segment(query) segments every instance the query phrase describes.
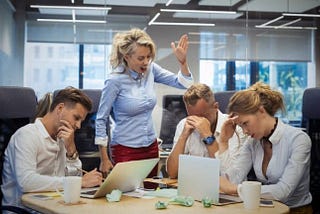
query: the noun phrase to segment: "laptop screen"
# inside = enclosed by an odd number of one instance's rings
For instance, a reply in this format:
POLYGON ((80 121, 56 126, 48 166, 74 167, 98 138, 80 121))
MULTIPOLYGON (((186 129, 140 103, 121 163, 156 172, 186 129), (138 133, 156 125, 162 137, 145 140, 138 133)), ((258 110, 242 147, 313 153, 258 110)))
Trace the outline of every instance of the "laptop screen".
POLYGON ((178 181, 178 195, 187 196, 192 196, 196 200, 200 201, 205 198, 210 198, 214 202, 219 203, 219 178, 220 160, 211 158, 194 156, 186 155, 180 155, 179 158, 178 181))

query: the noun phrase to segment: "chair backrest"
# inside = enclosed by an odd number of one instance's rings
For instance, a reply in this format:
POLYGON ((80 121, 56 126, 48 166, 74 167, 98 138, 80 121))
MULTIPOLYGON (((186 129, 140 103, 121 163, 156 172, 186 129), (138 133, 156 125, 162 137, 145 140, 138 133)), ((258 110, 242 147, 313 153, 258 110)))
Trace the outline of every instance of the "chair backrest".
POLYGON ((187 112, 183 100, 183 95, 164 95, 163 98, 163 107, 161 125, 160 134, 159 138, 163 141, 161 145, 163 149, 171 149, 173 145, 173 140, 175 133, 176 127, 180 120, 186 117, 187 116, 187 112))
MULTIPOLYGON (((171 149, 173 145, 173 140, 175 133, 176 127, 180 120, 186 117, 187 113, 183 99, 183 95, 163 95, 163 107, 161 124, 160 133, 159 137, 162 141, 161 147, 164 149, 171 149)), ((215 93, 215 99, 219 104, 219 109, 224 113, 226 113, 227 106, 229 102, 230 97, 236 92, 234 91, 224 91, 215 93)))
POLYGON ((219 92, 216 92, 214 93, 215 99, 219 104, 219 110, 223 113, 227 113, 227 108, 229 101, 232 96, 236 91, 223 91, 219 92))
MULTIPOLYGON (((12 135, 16 130, 25 125, 29 123, 33 118, 35 114, 37 102, 37 98, 33 89, 28 87, 10 86, 0 86, 0 175, 0 183, 2 183, 2 170, 3 164, 4 152, 12 135)), ((0 200, 2 202, 2 192, 0 200)))
POLYGON ((320 212, 320 206, 318 202, 320 201, 320 112, 317 108, 320 104, 320 87, 315 88, 310 88, 305 90, 303 95, 302 108, 302 125, 306 130, 312 141, 311 157, 310 178, 310 191, 313 197, 313 201, 312 204, 314 213, 320 212))

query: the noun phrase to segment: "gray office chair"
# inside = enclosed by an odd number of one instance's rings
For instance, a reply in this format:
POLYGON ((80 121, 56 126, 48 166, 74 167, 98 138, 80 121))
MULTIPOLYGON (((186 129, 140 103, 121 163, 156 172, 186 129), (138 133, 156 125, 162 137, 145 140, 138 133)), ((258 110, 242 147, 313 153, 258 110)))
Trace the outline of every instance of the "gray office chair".
POLYGON ((320 213, 320 207, 319 203, 320 199, 320 111, 317 109, 320 105, 320 87, 315 88, 310 88, 305 90, 303 95, 302 106, 302 128, 303 126, 310 137, 312 141, 311 157, 310 176, 310 191, 313 197, 312 204, 314 213, 320 213))
POLYGON ((223 91, 219 92, 216 92, 214 93, 215 99, 219 104, 219 110, 223 113, 227 113, 227 108, 229 101, 232 96, 236 91, 223 91))
POLYGON ((162 140, 161 147, 164 150, 171 150, 173 145, 173 140, 175 133, 176 127, 180 120, 186 117, 187 113, 183 99, 183 95, 164 95, 163 98, 162 105, 163 107, 162 112, 162 116, 160 132, 159 138, 162 140))
MULTIPOLYGON (((6 148, 12 134, 19 128, 29 123, 33 118, 35 113, 37 102, 37 98, 33 89, 26 87, 4 86, 0 86, 0 170, 1 174, 0 183, 2 183, 2 171, 4 156, 4 152, 6 148)), ((26 210, 18 207, 12 206, 1 206, 1 210, 4 211, 4 210, 9 211, 16 213, 30 213, 26 210)), ((1 191, 0 200, 2 203, 2 192, 1 191)))

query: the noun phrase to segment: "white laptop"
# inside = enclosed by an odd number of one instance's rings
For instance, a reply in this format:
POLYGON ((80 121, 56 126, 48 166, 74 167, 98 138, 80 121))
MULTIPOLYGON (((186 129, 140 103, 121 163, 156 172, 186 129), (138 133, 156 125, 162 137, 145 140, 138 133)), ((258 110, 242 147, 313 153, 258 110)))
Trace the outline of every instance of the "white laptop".
POLYGON ((219 182, 220 160, 218 159, 186 155, 180 155, 179 158, 178 181, 178 195, 186 196, 190 196, 199 201, 207 197, 212 199, 214 205, 222 205, 241 202, 241 199, 238 197, 219 194, 219 182))
POLYGON ((133 191, 140 187, 143 181, 159 161, 159 158, 155 158, 151 159, 148 159, 132 161, 117 163, 100 187, 82 190, 80 195, 81 197, 92 198, 104 197, 104 196, 112 191, 112 190, 117 189, 123 192, 128 192, 133 191))

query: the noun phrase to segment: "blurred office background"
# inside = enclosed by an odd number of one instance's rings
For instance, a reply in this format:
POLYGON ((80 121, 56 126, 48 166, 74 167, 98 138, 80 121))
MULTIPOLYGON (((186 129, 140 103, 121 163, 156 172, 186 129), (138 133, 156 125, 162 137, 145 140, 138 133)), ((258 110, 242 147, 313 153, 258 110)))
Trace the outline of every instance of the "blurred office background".
MULTIPOLYGON (((108 61, 113 36, 117 33, 135 27, 146 30, 154 40, 157 46, 156 63, 177 73, 179 67, 170 47, 170 42, 176 42, 182 34, 188 34, 190 43, 188 57, 189 66, 196 80, 210 85, 214 92, 243 89, 258 81, 263 81, 282 91, 286 99, 287 114, 280 116, 294 125, 299 125, 301 120, 302 95, 306 88, 320 86, 320 0, 315 0, 146 0, 4 0, 0 0, 0 85, 28 86, 34 89, 39 99, 47 92, 70 86, 86 89, 101 89, 106 78, 111 72, 108 61)), ((184 91, 157 84, 158 103, 154 111, 155 128, 160 133, 163 94, 183 94, 184 91)))

